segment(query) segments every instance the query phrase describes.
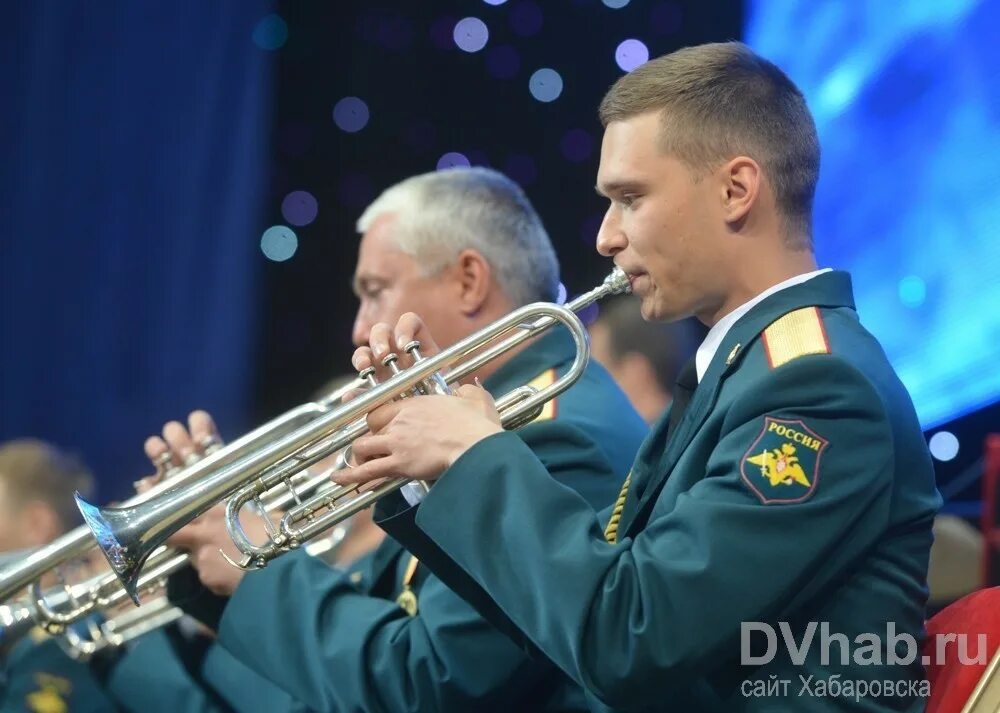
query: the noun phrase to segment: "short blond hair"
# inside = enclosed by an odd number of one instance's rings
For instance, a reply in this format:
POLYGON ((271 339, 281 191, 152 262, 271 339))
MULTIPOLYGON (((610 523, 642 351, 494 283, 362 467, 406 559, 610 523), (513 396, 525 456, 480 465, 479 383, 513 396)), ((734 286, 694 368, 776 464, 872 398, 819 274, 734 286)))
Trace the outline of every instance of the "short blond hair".
POLYGON ((92 475, 79 459, 61 451, 49 444, 36 439, 18 439, 0 445, 0 484, 11 508, 17 508, 33 501, 40 501, 50 506, 57 515, 64 528, 77 524, 81 520, 73 494, 78 491, 87 498, 91 497, 94 489, 94 481, 92 475))
POLYGON ((706 44, 682 49, 645 63, 616 82, 601 102, 599 113, 603 126, 651 111, 660 111, 663 119, 662 148, 694 170, 708 170, 737 155, 749 156, 760 164, 774 194, 777 207, 784 217, 790 246, 811 249, 812 208, 819 171, 820 151, 815 125, 802 93, 783 71, 739 42, 706 44))

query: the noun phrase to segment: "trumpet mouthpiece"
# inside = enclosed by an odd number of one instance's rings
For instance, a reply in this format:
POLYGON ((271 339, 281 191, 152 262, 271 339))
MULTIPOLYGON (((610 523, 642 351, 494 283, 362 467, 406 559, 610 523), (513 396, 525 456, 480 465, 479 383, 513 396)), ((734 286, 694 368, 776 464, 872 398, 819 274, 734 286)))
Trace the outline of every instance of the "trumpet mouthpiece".
POLYGON ((608 276, 604 279, 604 284, 609 290, 610 294, 626 294, 631 292, 631 285, 627 274, 621 268, 616 266, 608 276))

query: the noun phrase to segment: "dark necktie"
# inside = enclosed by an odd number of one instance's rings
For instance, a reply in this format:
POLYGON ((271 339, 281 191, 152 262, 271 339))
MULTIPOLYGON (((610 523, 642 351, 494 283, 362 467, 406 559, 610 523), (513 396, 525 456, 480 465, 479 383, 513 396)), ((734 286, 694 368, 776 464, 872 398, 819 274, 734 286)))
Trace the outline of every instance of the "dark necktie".
POLYGON ((678 375, 673 395, 673 400, 669 418, 668 438, 673 437, 675 430, 688 406, 698 383, 695 357, 693 355, 683 366, 678 375))

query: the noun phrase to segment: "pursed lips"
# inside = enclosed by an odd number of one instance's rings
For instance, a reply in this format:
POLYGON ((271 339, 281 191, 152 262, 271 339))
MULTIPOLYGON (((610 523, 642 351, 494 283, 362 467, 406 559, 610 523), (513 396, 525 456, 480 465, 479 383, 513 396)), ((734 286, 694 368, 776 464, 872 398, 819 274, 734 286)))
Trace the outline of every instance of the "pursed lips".
POLYGON ((636 284, 638 280, 642 277, 646 275, 646 273, 642 271, 638 271, 630 270, 622 268, 626 273, 628 277, 630 285, 633 291, 635 290, 636 284))

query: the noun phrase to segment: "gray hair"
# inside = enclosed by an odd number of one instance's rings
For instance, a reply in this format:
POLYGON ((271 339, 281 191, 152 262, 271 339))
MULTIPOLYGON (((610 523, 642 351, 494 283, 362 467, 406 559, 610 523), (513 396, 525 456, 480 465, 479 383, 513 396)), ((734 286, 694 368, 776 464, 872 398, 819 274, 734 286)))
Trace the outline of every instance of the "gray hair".
POLYGON ((381 215, 395 214, 394 238, 399 248, 417 260, 425 274, 433 275, 452 263, 462 250, 471 249, 481 254, 490 266, 501 289, 516 307, 537 301, 554 301, 558 294, 559 268, 554 249, 540 218, 519 186, 502 174, 490 169, 477 167, 442 170, 411 177, 387 189, 366 209, 357 222, 357 231, 364 234, 381 215))

